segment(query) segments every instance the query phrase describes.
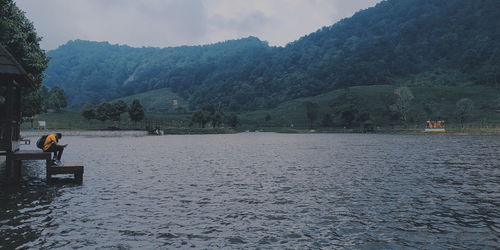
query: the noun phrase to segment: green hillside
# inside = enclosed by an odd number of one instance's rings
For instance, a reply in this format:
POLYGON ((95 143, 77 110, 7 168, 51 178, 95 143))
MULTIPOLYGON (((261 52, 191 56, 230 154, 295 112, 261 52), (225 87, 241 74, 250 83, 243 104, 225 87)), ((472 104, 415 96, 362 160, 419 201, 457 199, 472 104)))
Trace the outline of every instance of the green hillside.
MULTIPOLYGON (((361 127, 365 121, 370 120, 377 126, 387 127, 394 125, 401 125, 401 121, 397 119, 391 119, 387 100, 391 99, 397 86, 389 85, 375 85, 373 86, 356 86, 330 92, 317 96, 298 99, 286 102, 272 109, 248 112, 241 115, 242 124, 251 127, 288 127, 292 125, 298 128, 307 128, 311 125, 306 114, 305 102, 311 102, 319 104, 318 118, 313 124, 313 128, 326 127, 346 127, 346 122, 342 117, 342 112, 351 109, 356 110, 351 128, 361 127), (323 125, 322 121, 327 113, 331 117, 332 123, 323 125), (271 118, 267 122, 265 118, 268 114, 271 118)), ((445 120, 449 126, 461 126, 455 114, 457 108, 456 103, 463 98, 469 98, 473 101, 474 106, 466 122, 470 124, 487 124, 500 123, 500 89, 496 87, 480 86, 468 86, 460 88, 449 86, 435 86, 431 87, 421 86, 408 86, 415 98, 410 103, 409 126, 423 127, 426 120, 445 120)))
POLYGON ((70 107, 77 108, 86 102, 97 103, 135 94, 168 87, 183 98, 193 100, 197 87, 207 82, 219 81, 218 79, 230 80, 240 78, 240 72, 249 65, 253 65, 253 61, 264 59, 259 55, 271 49, 266 44, 255 37, 201 46, 187 46, 171 48, 134 48, 127 46, 111 45, 107 42, 71 41, 55 50, 47 52, 51 59, 47 70, 44 84, 50 87, 55 86, 60 86, 66 91, 70 107))
POLYGON ((138 99, 146 111, 154 111, 173 112, 180 109, 185 111, 187 108, 187 104, 185 100, 171 91, 171 90, 167 88, 162 88, 164 89, 153 90, 125 97, 119 98, 113 101, 120 100, 124 100, 129 106, 134 99, 138 99))
MULTIPOLYGON (((282 103, 299 98, 316 96, 323 93, 353 86, 388 85, 410 85, 419 88, 434 87, 447 90, 445 99, 454 99, 453 93, 463 93, 474 90, 478 86, 494 87, 500 85, 500 6, 497 0, 455 0, 451 1, 435 0, 386 0, 371 8, 362 11, 331 26, 325 27, 283 47, 272 47, 254 37, 201 46, 188 46, 169 48, 137 48, 84 41, 72 41, 48 53, 51 58, 45 83, 49 86, 61 85, 68 95, 70 106, 77 108, 85 102, 97 103, 153 90, 168 88, 187 102, 190 109, 194 110, 207 104, 219 107, 224 111, 239 112, 271 109, 282 103)), ((375 102, 375 109, 382 110, 387 103, 375 102)), ((471 99, 476 94, 471 91, 471 99)))
MULTIPOLYGON (((393 99, 394 91, 400 87, 391 85, 375 85, 373 86, 356 86, 340 90, 333 91, 314 97, 301 98, 285 102, 272 109, 238 113, 240 123, 237 130, 259 130, 291 132, 296 131, 306 131, 310 128, 318 129, 322 131, 337 131, 344 128, 361 132, 366 121, 373 125, 376 131, 391 132, 393 127, 403 128, 403 123, 397 119, 391 119, 387 100, 393 99), (311 125, 306 113, 306 102, 318 103, 319 108, 317 118, 311 125), (351 123, 347 124, 342 114, 347 110, 356 110, 351 123), (325 115, 329 115, 331 119, 330 123, 324 123, 325 115)), ((468 118, 465 122, 465 127, 475 134, 482 134, 477 128, 494 128, 494 132, 489 131, 485 133, 498 133, 498 124, 500 124, 500 99, 498 94, 500 90, 496 87, 480 86, 468 86, 461 88, 449 86, 408 86, 414 97, 410 104, 410 110, 408 128, 421 132, 427 120, 445 120, 447 128, 451 131, 462 131, 460 122, 455 113, 457 107, 456 103, 463 98, 470 98, 473 103, 473 107, 468 118)), ((191 124, 191 113, 181 113, 151 110, 146 112, 145 122, 131 122, 125 113, 120 122, 108 121, 104 123, 97 121, 86 121, 78 111, 63 111, 38 115, 35 120, 45 120, 49 129, 103 129, 111 127, 118 127, 122 129, 142 129, 151 124, 157 124, 171 133, 192 133, 189 129, 199 128, 198 124, 191 124)), ((30 127, 30 123, 26 123, 22 125, 25 130, 30 127)))

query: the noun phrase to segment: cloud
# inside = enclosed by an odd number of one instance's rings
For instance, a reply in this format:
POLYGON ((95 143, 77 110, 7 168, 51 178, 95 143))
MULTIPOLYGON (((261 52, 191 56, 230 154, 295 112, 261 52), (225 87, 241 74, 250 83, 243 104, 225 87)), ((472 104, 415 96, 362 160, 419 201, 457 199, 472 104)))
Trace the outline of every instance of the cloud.
POLYGON ((375 5, 379 0, 214 0, 52 0, 17 0, 17 4, 34 23, 39 35, 43 36, 42 47, 46 49, 53 49, 69 40, 78 39, 99 41, 136 46, 150 46, 161 47, 204 44, 250 36, 255 36, 268 41, 272 45, 284 45, 320 28, 334 23, 342 18, 350 16, 357 10, 375 5))

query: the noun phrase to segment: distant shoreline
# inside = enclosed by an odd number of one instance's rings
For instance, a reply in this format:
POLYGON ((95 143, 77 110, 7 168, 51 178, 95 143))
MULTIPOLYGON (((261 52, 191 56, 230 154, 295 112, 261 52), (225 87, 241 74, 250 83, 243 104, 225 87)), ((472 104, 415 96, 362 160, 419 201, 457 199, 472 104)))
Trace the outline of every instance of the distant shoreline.
MULTIPOLYGON (((119 137, 124 136, 131 137, 140 137, 150 135, 149 131, 143 130, 93 130, 75 129, 71 130, 63 129, 49 129, 45 130, 21 130, 21 137, 38 137, 52 133, 61 133, 65 136, 89 136, 112 137, 119 137)), ((178 135, 201 134, 234 134, 239 132, 231 129, 219 128, 214 128, 216 129, 208 128, 168 128, 166 129, 161 129, 164 135, 178 135)))
MULTIPOLYGON (((500 128, 473 128, 461 129, 455 128, 447 130, 447 132, 437 132, 425 133, 423 129, 400 129, 380 128, 373 131, 367 132, 357 129, 312 129, 300 129, 281 127, 268 128, 268 127, 259 129, 246 129, 242 128, 238 130, 219 128, 171 128, 163 129, 164 135, 185 135, 216 134, 233 134, 247 132, 271 132, 289 134, 345 134, 349 133, 354 134, 382 134, 405 135, 417 135, 442 136, 446 135, 463 136, 496 136, 500 135, 500 128)), ((21 137, 37 137, 48 134, 59 132, 66 136, 91 136, 110 137, 133 136, 140 137, 149 135, 148 131, 138 130, 78 130, 51 129, 47 130, 21 130, 21 137)))
POLYGON ((343 128, 325 128, 311 129, 295 128, 279 127, 271 128, 254 129, 248 129, 247 132, 271 132, 295 134, 381 134, 404 135, 421 135, 434 136, 438 135, 471 136, 496 136, 500 135, 500 127, 479 128, 467 128, 463 129, 459 128, 447 128, 447 132, 424 132, 424 128, 410 128, 406 129, 402 128, 378 127, 372 131, 365 131, 360 128, 351 129, 343 128))
POLYGON ((33 131, 29 130, 21 131, 21 137, 37 137, 53 133, 61 133, 65 136, 94 136, 109 137, 132 136, 144 136, 149 135, 147 131, 122 130, 110 131, 112 130, 37 130, 33 131))

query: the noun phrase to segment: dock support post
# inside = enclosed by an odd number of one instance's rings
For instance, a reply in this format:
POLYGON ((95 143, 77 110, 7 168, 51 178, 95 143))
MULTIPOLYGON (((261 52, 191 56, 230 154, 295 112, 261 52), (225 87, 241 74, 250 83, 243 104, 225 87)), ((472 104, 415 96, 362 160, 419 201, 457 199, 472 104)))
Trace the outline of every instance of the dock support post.
POLYGON ((18 183, 22 178, 22 160, 46 160, 47 164, 49 159, 50 161, 51 155, 49 152, 45 152, 37 150, 19 150, 15 152, 8 152, 6 155, 6 173, 7 177, 10 181, 18 183))
POLYGON ((19 160, 7 159, 6 162, 6 175, 9 180, 15 183, 16 183, 20 182, 22 174, 22 162, 19 160))
POLYGON ((58 166, 51 163, 53 162, 47 161, 46 173, 46 179, 49 184, 52 180, 52 175, 65 174, 73 174, 74 178, 74 182, 75 181, 79 183, 83 183, 83 179, 84 167, 82 163, 69 162, 65 162, 63 166, 58 166))
POLYGON ((46 163, 46 182, 49 183, 51 182, 51 175, 49 169, 50 168, 52 163, 50 159, 49 161, 47 158, 46 163))
POLYGON ((14 160, 13 163, 14 170, 13 173, 14 173, 13 178, 15 182, 19 182, 21 181, 22 173, 22 161, 20 160, 14 160))
POLYGON ((75 180, 75 181, 79 183, 83 183, 83 172, 77 172, 74 174, 75 180))
POLYGON ((10 179, 12 178, 12 160, 7 159, 5 163, 5 173, 7 178, 10 179))

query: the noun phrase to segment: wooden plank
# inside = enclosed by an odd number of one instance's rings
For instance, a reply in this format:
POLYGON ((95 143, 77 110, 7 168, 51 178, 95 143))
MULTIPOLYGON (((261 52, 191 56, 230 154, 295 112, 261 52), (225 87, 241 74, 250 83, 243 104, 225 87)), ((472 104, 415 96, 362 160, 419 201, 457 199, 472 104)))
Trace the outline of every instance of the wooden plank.
POLYGON ((84 171, 84 167, 82 166, 59 166, 53 165, 49 167, 48 166, 47 170, 49 174, 73 174, 77 172, 79 172, 83 173, 84 171))
POLYGON ((40 150, 20 150, 13 153, 11 153, 7 154, 7 158, 14 160, 50 160, 51 158, 51 152, 44 152, 40 150))
POLYGON ((12 173, 13 165, 13 161, 9 160, 6 159, 5 164, 5 169, 6 169, 5 171, 6 175, 8 178, 12 178, 12 173))
POLYGON ((6 175, 10 180, 11 181, 17 183, 20 181, 21 177, 22 162, 19 160, 12 160, 7 158, 6 163, 6 175))
POLYGON ((75 181, 82 183, 83 181, 83 177, 84 167, 82 163, 70 162, 65 162, 63 166, 51 165, 47 165, 46 172, 46 177, 48 182, 51 182, 52 176, 52 175, 61 174, 73 174, 74 176, 75 181))
POLYGON ((51 174, 69 174, 77 172, 79 172, 83 173, 84 169, 84 167, 82 163, 70 162, 65 162, 63 166, 52 165, 47 167, 47 171, 51 174))
POLYGON ((83 168, 83 164, 78 162, 64 162, 63 164, 64 166, 62 167, 79 167, 83 168))
POLYGON ((16 182, 20 182, 22 174, 22 161, 18 160, 14 160, 16 161, 13 161, 13 176, 12 176, 14 181, 16 182))

